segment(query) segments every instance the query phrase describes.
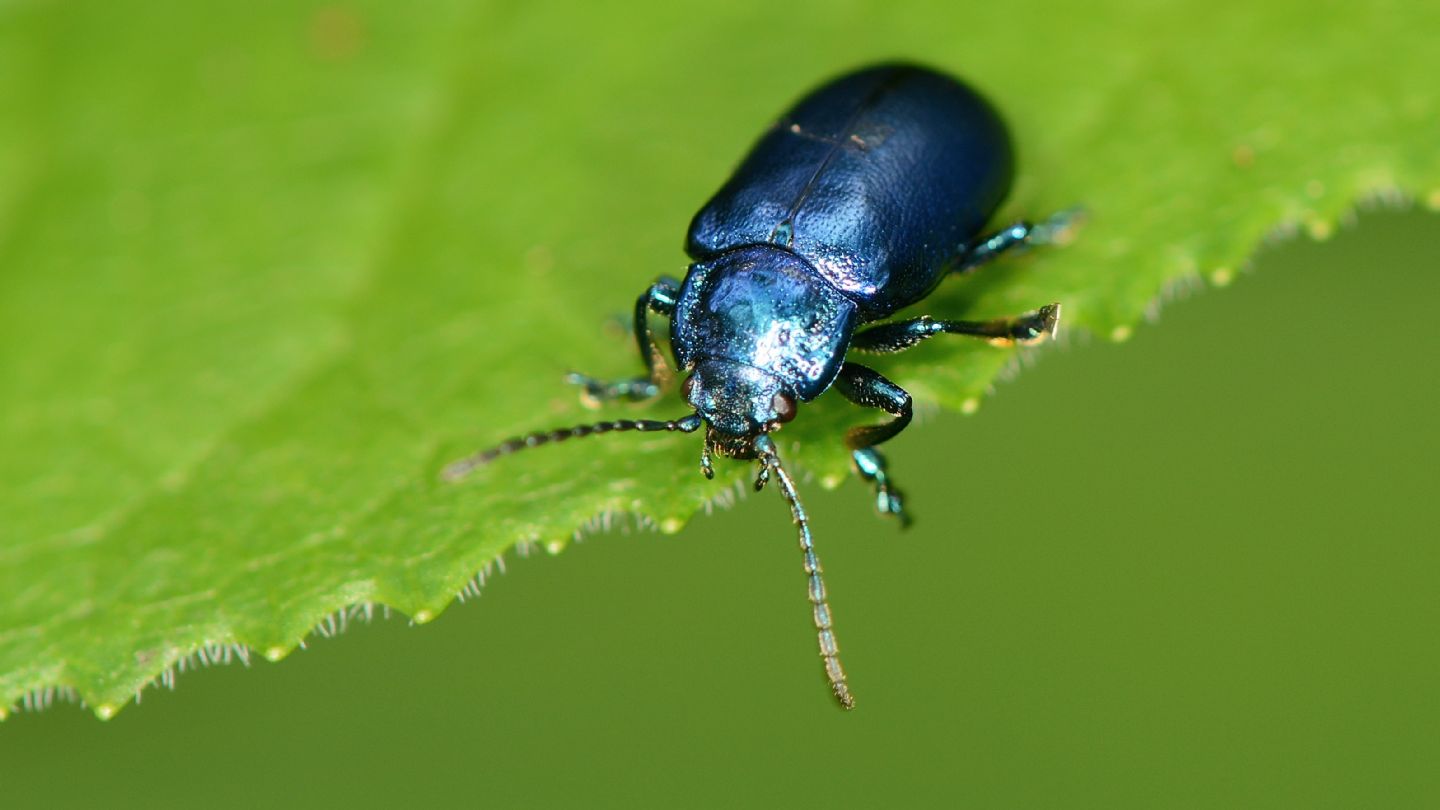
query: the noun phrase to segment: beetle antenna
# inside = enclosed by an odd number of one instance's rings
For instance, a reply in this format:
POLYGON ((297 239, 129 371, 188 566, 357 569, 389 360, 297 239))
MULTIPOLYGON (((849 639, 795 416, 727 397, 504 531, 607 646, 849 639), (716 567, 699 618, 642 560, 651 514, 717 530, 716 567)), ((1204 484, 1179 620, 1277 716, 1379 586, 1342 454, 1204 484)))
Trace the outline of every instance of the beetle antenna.
POLYGON ((666 421, 644 420, 625 420, 605 421, 519 436, 451 463, 442 470, 441 477, 447 481, 459 480, 477 468, 486 465, 498 458, 526 449, 579 437, 622 431, 657 432, 664 431, 689 433, 698 429, 704 422, 697 412, 675 420, 666 421))
POLYGON ((755 448, 765 469, 773 472, 781 492, 791 511, 804 561, 804 569, 808 579, 809 598, 813 606, 814 620, 818 635, 819 649, 824 662, 824 669, 834 695, 844 709, 854 709, 855 701, 847 686, 846 677, 838 657, 838 647, 834 636, 830 609, 827 602, 820 561, 814 551, 813 540, 807 517, 792 480, 781 463, 773 441, 766 435, 755 440, 755 448))

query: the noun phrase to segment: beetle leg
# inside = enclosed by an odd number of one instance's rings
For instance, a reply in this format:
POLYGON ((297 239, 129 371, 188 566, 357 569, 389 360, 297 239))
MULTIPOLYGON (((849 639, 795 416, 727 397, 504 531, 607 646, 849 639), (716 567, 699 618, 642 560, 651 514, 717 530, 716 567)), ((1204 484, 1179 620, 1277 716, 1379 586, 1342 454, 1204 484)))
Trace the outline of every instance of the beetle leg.
POLYGON ((910 520, 903 507, 903 496, 890 477, 884 457, 873 447, 902 431, 912 419, 912 400, 907 392, 870 368, 847 361, 842 367, 836 381, 836 387, 846 398, 862 406, 879 408, 895 416, 894 420, 881 424, 854 428, 847 433, 845 441, 850 449, 857 472, 875 488, 877 508, 884 514, 894 514, 903 526, 909 526, 910 520))
POLYGON ((637 299, 634 312, 634 336, 647 372, 646 376, 607 382, 576 372, 568 373, 566 381, 584 388, 583 397, 595 403, 621 398, 638 401, 655 397, 669 382, 672 375, 649 324, 649 312, 668 317, 673 314, 679 294, 680 283, 670 276, 662 276, 637 299))
POLYGON ((951 273, 958 274, 968 273, 1013 249, 1033 246, 1066 242, 1082 217, 1082 211, 1077 208, 1062 211, 1037 224, 1026 221, 1017 222, 993 234, 979 238, 963 247, 953 261, 951 273))
POLYGON ((858 332, 849 346, 858 351, 878 353, 891 353, 905 350, 935 335, 944 333, 966 335, 985 338, 992 344, 1006 346, 1017 343, 1026 344, 1038 342, 1055 335, 1060 317, 1060 304, 1051 304, 1017 316, 982 321, 936 320, 926 316, 877 325, 858 332))
POLYGON ((852 450, 853 461, 860 476, 871 484, 875 488, 877 509, 883 514, 894 514, 905 528, 911 524, 911 517, 904 511, 903 496, 889 476, 886 459, 873 446, 852 450))

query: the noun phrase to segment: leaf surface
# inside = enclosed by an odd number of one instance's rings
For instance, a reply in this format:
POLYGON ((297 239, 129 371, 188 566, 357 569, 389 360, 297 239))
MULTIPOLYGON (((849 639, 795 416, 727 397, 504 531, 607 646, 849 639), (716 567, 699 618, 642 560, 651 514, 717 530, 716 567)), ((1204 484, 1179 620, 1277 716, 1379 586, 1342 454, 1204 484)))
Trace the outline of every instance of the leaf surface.
MULTIPOLYGON (((749 480, 750 465, 720 462, 715 483, 697 475, 698 437, 651 435, 594 439, 507 459, 454 486, 436 479, 445 462, 516 433, 596 419, 560 381, 569 368, 614 378, 639 369, 622 320, 636 294, 659 273, 681 274, 686 222, 765 125, 798 94, 836 71, 898 55, 948 68, 984 89, 1013 124, 1022 173, 1006 215, 1036 217, 1081 204, 1090 216, 1072 244, 1012 258, 944 288, 915 311, 948 317, 990 317, 1062 301, 1067 332, 1123 339, 1169 293, 1230 280, 1267 236, 1299 229, 1323 239, 1358 201, 1415 198, 1440 209, 1438 10, 1422 4, 1271 3, 1223 8, 1201 2, 1054 4, 799 4, 780 13, 768 4, 629 4, 630 13, 549 3, 311 6, 272 3, 234 11, 130 0, 118 3, 0 3, 0 263, 0 706, 42 702, 59 687, 106 716, 179 661, 251 650, 279 659, 325 618, 357 605, 386 604, 423 621, 439 613, 473 577, 514 546, 558 549, 601 516, 630 513, 674 531, 703 506, 749 480)), ((938 340, 874 364, 926 403, 971 410, 1015 353, 959 340, 938 340)), ((831 483, 847 473, 842 427, 877 418, 825 396, 779 435, 787 460, 831 483)), ((673 392, 657 403, 607 408, 616 418, 672 418, 685 412, 673 392)))

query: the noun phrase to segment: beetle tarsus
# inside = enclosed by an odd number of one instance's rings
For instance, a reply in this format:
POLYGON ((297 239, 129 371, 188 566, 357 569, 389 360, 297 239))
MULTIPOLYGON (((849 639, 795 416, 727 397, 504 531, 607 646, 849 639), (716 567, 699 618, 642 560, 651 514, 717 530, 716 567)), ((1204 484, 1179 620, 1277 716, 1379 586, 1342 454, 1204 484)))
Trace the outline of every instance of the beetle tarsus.
POLYGON ((762 460, 757 472, 753 485, 754 491, 759 492, 763 490, 768 483, 770 478, 770 469, 768 464, 762 460))
POLYGON ((889 473, 885 458, 873 447, 864 447, 852 451, 852 457, 858 474, 875 488, 877 509, 883 514, 893 515, 900 521, 902 528, 908 528, 912 522, 910 515, 904 511, 903 495, 899 489, 895 487, 889 473))
POLYGON ((1067 244, 1073 237, 1084 217, 1084 210, 1077 206, 1055 213, 1038 224, 1022 220, 991 234, 979 237, 962 248, 952 263, 951 274, 967 274, 1007 253, 1023 251, 1033 247, 1055 244, 1067 244))
POLYGON ((1055 213, 1032 228, 1028 241, 1028 245, 1055 245, 1062 246, 1071 243, 1089 214, 1083 206, 1073 206, 1055 213))
POLYGON ((660 386, 648 378, 632 378, 608 382, 577 372, 569 372, 565 378, 565 382, 582 387, 582 402, 588 407, 597 408, 605 402, 620 399, 638 402, 653 398, 660 393, 660 386))
POLYGON ((1061 308, 1057 302, 1012 318, 1005 318, 975 324, 979 336, 986 337, 992 345, 1006 346, 1018 344, 1023 345, 1033 345, 1055 337, 1058 332, 1061 308))
POLYGON ((708 435, 702 447, 700 466, 703 476, 708 480, 713 480, 715 475, 712 462, 712 444, 708 435))

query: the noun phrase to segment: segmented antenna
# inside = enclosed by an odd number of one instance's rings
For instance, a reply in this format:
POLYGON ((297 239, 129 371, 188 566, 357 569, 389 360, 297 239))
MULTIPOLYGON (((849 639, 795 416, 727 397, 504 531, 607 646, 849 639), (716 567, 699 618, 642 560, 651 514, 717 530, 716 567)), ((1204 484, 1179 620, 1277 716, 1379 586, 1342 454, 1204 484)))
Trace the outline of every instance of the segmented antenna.
MULTIPOLYGON (((825 672, 835 696, 844 709, 854 709, 855 701, 848 688, 845 675, 838 656, 838 649, 833 630, 831 614, 827 601, 821 566, 813 547, 813 541, 807 518, 792 480, 780 462, 775 446, 768 436, 760 436, 755 443, 755 448, 767 470, 773 471, 783 496, 790 508, 793 521, 796 526, 799 545, 804 557, 804 569, 808 579, 809 598, 813 606, 814 620, 818 635, 820 653, 823 659, 825 672)), ((764 485, 757 480, 757 488, 764 485)))
POLYGON ((442 472, 442 478, 447 481, 454 481, 463 477, 478 467, 485 465, 500 457, 526 449, 579 437, 622 431, 654 432, 663 431, 690 433, 698 429, 704 422, 698 414, 691 414, 676 420, 666 421, 644 420, 626 420, 606 421, 535 433, 513 438, 492 447, 451 463, 442 472))

